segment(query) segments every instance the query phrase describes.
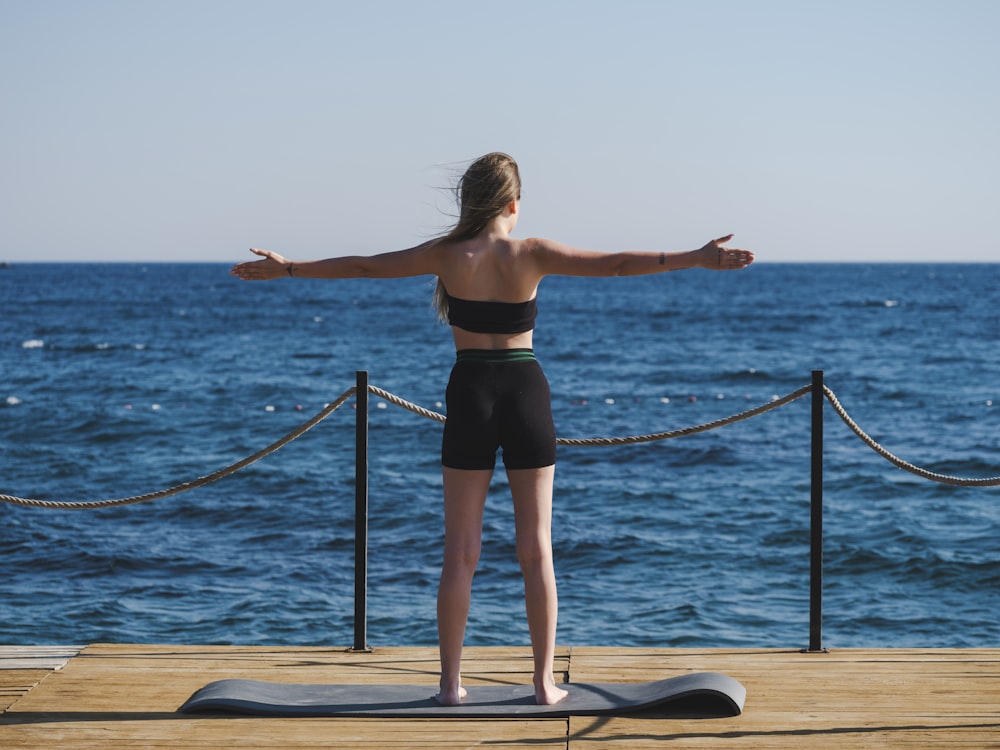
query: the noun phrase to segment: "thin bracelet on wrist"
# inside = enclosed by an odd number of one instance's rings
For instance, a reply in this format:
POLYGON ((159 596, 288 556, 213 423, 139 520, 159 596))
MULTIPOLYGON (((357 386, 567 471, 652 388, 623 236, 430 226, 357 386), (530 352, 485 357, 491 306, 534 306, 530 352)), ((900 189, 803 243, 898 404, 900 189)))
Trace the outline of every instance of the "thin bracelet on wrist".
POLYGON ((293 277, 293 272, 294 264, 290 263, 288 263, 286 267, 286 270, 289 277, 293 277))

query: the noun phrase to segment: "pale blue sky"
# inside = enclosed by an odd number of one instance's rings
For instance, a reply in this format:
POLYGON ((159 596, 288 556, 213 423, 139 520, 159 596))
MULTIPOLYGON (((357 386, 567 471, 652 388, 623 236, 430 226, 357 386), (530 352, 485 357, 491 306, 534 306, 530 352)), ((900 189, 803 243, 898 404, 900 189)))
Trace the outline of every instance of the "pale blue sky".
POLYGON ((490 150, 506 150, 520 162, 524 184, 520 236, 545 236, 594 249, 687 249, 731 231, 763 261, 1000 261, 994 223, 1000 203, 1000 3, 995 0, 788 0, 686 0, 594 2, 442 2, 189 0, 0 0, 0 261, 238 261, 252 244, 301 258, 396 249, 420 242, 448 225, 452 207, 445 187, 464 161, 490 150))

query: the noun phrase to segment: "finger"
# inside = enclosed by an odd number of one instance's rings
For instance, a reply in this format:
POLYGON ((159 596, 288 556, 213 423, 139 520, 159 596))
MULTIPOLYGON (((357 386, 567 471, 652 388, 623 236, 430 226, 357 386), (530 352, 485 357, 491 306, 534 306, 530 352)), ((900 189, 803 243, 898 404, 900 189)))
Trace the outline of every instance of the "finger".
POLYGON ((751 262, 752 256, 747 250, 724 248, 720 246, 718 249, 717 262, 720 269, 743 268, 751 262))
POLYGON ((753 254, 748 251, 742 250, 736 250, 731 252, 731 265, 735 268, 741 268, 745 267, 753 262, 753 254))
POLYGON ((268 257, 268 252, 255 248, 250 248, 250 252, 259 256, 268 257))
POLYGON ((725 243, 731 240, 734 236, 734 234, 730 234, 723 237, 713 240, 714 243, 720 245, 725 243))

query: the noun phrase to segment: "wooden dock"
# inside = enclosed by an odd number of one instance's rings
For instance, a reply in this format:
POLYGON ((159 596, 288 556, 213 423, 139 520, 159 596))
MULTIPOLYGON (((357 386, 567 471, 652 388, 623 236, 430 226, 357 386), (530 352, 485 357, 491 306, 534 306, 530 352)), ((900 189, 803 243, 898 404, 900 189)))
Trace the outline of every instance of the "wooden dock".
MULTIPOLYGON (((94 645, 83 648, 0 647, 0 749, 101 748, 432 748, 439 749, 475 747, 588 749, 709 748, 1000 748, 1000 649, 950 650, 846 650, 808 654, 789 649, 714 649, 560 648, 556 675, 568 681, 610 682, 655 680, 696 671, 719 671, 740 680, 749 691, 743 716, 707 719, 644 716, 479 720, 292 719, 181 715, 175 711, 196 689, 213 680, 238 677, 280 682, 426 684, 431 695, 436 687, 437 654, 434 648, 380 648, 371 653, 350 653, 341 648, 94 645)), ((530 683, 531 660, 528 648, 471 648, 466 653, 465 684, 530 683)))

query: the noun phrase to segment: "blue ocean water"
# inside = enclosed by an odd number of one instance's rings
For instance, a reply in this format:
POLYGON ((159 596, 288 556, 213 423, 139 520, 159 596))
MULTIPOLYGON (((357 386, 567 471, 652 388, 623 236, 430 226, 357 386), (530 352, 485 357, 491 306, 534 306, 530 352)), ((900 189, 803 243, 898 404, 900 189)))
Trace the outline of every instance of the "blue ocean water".
MULTIPOLYGON (((448 331, 433 320, 428 279, 239 283, 217 264, 26 264, 0 271, 0 493, 51 500, 92 500, 130 496, 182 483, 234 462, 285 435, 354 384, 356 370, 368 370, 371 384, 438 411, 454 353, 448 331)), ((804 386, 817 368, 860 426, 896 455, 933 471, 976 478, 1000 475, 1000 265, 759 264, 738 274, 689 271, 663 276, 609 280, 550 278, 542 283, 535 347, 551 382, 558 433, 564 437, 622 436, 676 429, 733 415, 804 386)), ((116 642, 311 644, 350 645, 353 633, 354 413, 349 403, 305 436, 248 469, 208 486, 155 502, 93 512, 0 506, 0 642, 14 644, 116 642)), ((632 446, 559 448, 553 542, 560 588, 559 643, 575 645, 801 647, 809 640, 809 398, 752 419, 698 435, 632 446)), ((1000 647, 1000 489, 939 485, 898 470, 861 443, 826 407, 824 645, 832 647, 1000 647)), ((372 398, 371 433, 368 640, 374 646, 435 644, 434 601, 441 546, 439 424, 372 398)), ((511 509, 501 470, 491 492, 467 641, 470 645, 527 644, 511 509)))

